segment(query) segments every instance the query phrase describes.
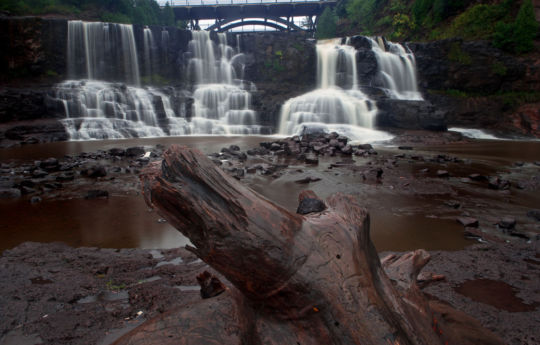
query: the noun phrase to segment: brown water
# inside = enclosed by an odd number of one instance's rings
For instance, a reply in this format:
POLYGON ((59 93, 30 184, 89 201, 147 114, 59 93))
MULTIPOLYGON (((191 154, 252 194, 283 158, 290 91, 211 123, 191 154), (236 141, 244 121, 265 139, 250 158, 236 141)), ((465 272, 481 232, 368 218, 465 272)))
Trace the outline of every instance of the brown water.
MULTIPOLYGON (((141 196, 114 196, 106 200, 88 200, 78 199, 44 202, 32 206, 26 199, 15 202, 0 201, 0 252, 26 241, 46 242, 61 241, 73 246, 93 246, 117 248, 137 247, 142 248, 171 248, 185 245, 188 240, 168 224, 158 222, 159 216, 154 212, 149 212, 141 196)), ((278 179, 259 177, 246 181, 252 188, 271 200, 294 212, 297 205, 297 196, 303 189, 311 189, 324 198, 335 192, 353 192, 370 211, 372 239, 379 251, 396 250, 401 251, 422 248, 430 250, 458 250, 471 243, 463 238, 463 228, 453 220, 434 218, 428 211, 435 205, 434 201, 413 197, 398 197, 373 188, 364 191, 352 176, 326 171, 322 168, 311 171, 299 166, 305 173, 299 177, 287 175, 278 179), (321 176, 322 180, 314 184, 302 185, 293 181, 307 175, 314 177, 321 176)), ((217 152, 223 147, 234 144, 244 149, 257 146, 259 142, 273 140, 268 137, 179 137, 172 138, 138 139, 107 141, 69 142, 36 145, 0 150, 1 163, 10 160, 32 160, 120 147, 180 144, 198 148, 206 153, 217 152)), ((489 141, 460 145, 422 148, 429 151, 440 151, 482 160, 493 163, 519 161, 531 162, 540 160, 540 142, 489 141)))
POLYGON ((179 145, 183 145, 199 149, 205 153, 219 152, 222 148, 231 145, 238 145, 244 150, 248 148, 255 147, 261 142, 273 140, 273 137, 253 136, 186 136, 180 137, 145 138, 139 139, 76 141, 70 142, 59 142, 36 145, 28 145, 7 149, 0 149, 0 162, 4 162, 10 160, 36 160, 51 157, 59 158, 69 154, 78 154, 84 152, 94 152, 98 150, 107 150, 113 148, 125 148, 133 146, 153 146, 160 144, 167 147, 174 144, 179 145))

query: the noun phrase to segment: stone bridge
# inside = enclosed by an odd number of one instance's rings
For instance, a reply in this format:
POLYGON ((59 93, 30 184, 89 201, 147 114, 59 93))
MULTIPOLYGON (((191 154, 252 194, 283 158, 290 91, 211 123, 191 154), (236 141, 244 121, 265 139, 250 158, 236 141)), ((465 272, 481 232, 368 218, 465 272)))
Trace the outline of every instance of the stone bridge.
POLYGON ((170 2, 175 14, 176 20, 183 20, 188 21, 193 29, 199 28, 199 20, 215 20, 214 24, 206 29, 221 32, 245 25, 261 25, 283 31, 315 31, 318 16, 323 12, 325 8, 335 6, 336 0, 321 1, 317 0, 258 0, 175 0, 170 2), (307 17, 308 28, 301 28, 293 22, 293 17, 307 17))

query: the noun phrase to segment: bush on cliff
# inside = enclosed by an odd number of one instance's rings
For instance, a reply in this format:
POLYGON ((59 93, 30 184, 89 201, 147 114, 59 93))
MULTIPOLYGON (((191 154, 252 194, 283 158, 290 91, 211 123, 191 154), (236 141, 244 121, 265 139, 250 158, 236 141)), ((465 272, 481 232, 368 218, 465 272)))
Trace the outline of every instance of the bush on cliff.
POLYGON ((316 35, 316 39, 324 39, 336 37, 337 17, 335 11, 327 7, 323 12, 319 18, 317 26, 316 35))
POLYGON ((538 23, 536 20, 534 12, 534 8, 531 0, 525 0, 520 8, 515 20, 509 23, 501 22, 497 23, 493 37, 494 45, 502 49, 519 54, 531 51, 534 49, 534 40, 538 33, 538 23))

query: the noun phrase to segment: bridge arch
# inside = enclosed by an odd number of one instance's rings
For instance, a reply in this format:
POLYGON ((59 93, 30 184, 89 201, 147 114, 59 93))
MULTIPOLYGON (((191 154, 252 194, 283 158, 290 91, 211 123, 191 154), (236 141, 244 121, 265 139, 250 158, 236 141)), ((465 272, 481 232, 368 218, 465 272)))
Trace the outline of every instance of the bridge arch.
POLYGON ((281 31, 304 31, 304 29, 298 26, 291 20, 287 20, 282 18, 277 17, 255 18, 251 18, 236 17, 232 18, 227 18, 217 22, 206 29, 207 31, 215 30, 219 32, 224 32, 236 27, 240 27, 246 25, 258 25, 270 27, 274 28, 281 31), (240 23, 236 21, 241 20, 240 23))

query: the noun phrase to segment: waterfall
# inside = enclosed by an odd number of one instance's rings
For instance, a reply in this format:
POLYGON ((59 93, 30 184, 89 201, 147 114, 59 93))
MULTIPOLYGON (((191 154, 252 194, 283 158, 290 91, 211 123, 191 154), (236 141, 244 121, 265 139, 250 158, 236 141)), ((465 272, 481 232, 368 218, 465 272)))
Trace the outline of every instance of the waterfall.
POLYGON ((95 22, 85 22, 77 20, 68 21, 68 49, 67 53, 68 61, 68 76, 72 79, 79 79, 83 78, 101 80, 119 80, 135 85, 140 85, 139 68, 132 25, 95 22))
POLYGON ((318 41, 316 48, 317 56, 317 89, 313 91, 295 98, 290 99, 282 106, 279 129, 279 133, 285 135, 300 134, 306 127, 338 132, 348 136, 355 140, 380 140, 389 139, 386 133, 372 130, 374 118, 377 112, 376 104, 358 88, 356 58, 356 51, 352 46, 340 44, 341 39, 318 41))
POLYGON ((370 38, 373 52, 374 52, 378 63, 380 77, 384 88, 389 97, 394 99, 411 100, 423 100, 422 96, 418 89, 416 73, 416 64, 414 54, 399 43, 385 42, 382 38, 378 37, 377 39, 370 38))
POLYGON ((251 94, 245 89, 242 79, 242 71, 243 67, 240 62, 243 56, 227 44, 226 33, 217 33, 218 43, 210 39, 210 31, 194 31, 188 47, 192 57, 189 61, 188 70, 191 77, 195 82, 195 89, 193 95, 193 116, 190 121, 190 130, 192 134, 259 134, 261 131, 256 112, 250 108, 251 104, 251 94))
POLYGON ((167 29, 163 28, 161 32, 161 45, 163 52, 164 59, 163 63, 168 63, 168 57, 169 37, 169 33, 167 29))
POLYGON ((144 55, 145 69, 145 74, 149 81, 153 76, 155 48, 156 49, 152 32, 147 26, 143 30, 144 55))
POLYGON ((187 134, 188 130, 186 119, 176 117, 168 96, 152 88, 145 89, 102 81, 79 80, 75 81, 70 80, 57 85, 56 98, 62 103, 66 113, 66 118, 61 120, 72 140, 105 139, 115 139, 135 137, 150 137, 187 134))

